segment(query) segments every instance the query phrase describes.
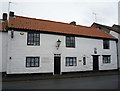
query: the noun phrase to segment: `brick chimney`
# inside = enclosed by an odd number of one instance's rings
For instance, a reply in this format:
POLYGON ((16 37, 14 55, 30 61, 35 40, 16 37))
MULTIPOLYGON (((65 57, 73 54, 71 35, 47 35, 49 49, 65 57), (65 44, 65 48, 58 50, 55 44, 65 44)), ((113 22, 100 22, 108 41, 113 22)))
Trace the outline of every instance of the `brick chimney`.
POLYGON ((6 21, 7 19, 7 13, 3 13, 3 21, 6 21))
POLYGON ((14 12, 10 11, 9 14, 10 17, 14 17, 14 12))
POLYGON ((71 25, 76 26, 76 22, 74 21, 70 22, 71 25))

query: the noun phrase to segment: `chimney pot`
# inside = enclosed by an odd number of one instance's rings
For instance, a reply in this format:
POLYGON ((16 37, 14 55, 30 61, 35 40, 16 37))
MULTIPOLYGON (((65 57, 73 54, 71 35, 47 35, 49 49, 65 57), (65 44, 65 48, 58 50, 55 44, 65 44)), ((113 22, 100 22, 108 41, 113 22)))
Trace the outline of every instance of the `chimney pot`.
POLYGON ((3 21, 6 21, 7 19, 7 13, 3 13, 3 21))
POLYGON ((73 22, 70 22, 70 24, 76 26, 76 22, 75 21, 71 21, 73 22))

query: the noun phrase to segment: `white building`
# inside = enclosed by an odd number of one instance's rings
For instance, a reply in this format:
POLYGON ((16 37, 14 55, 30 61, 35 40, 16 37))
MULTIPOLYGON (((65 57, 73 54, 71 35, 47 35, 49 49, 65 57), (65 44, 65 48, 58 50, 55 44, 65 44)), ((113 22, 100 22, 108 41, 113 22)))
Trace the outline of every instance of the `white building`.
POLYGON ((120 68, 120 25, 113 25, 112 27, 112 31, 111 29, 110 34, 117 38, 118 40, 117 44, 118 54, 119 66, 119 70, 120 68))
POLYGON ((111 70, 115 70, 118 68, 117 65, 117 52, 116 43, 117 39, 110 35, 98 29, 94 28, 78 25, 77 26, 75 22, 71 22, 70 24, 45 20, 31 18, 19 16, 15 16, 13 12, 11 12, 7 28, 1 32, 0 33, 0 39, 2 34, 2 53, 1 52, 2 58, 2 64, 3 62, 2 72, 6 72, 8 74, 14 74, 35 73, 46 73, 61 74, 64 72, 72 72, 91 71, 111 70))
POLYGON ((107 33, 108 33, 118 39, 117 44, 117 53, 118 59, 117 57, 118 61, 118 66, 120 69, 120 25, 115 25, 115 23, 112 27, 100 24, 96 23, 93 23, 91 27, 99 28, 101 30, 106 32, 107 33))

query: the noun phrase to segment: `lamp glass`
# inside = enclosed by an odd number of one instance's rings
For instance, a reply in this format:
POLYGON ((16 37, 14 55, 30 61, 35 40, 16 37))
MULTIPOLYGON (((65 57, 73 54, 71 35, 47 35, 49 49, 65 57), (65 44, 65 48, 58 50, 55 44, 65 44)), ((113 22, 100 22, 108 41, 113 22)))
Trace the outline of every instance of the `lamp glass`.
POLYGON ((58 39, 57 44, 60 45, 61 43, 60 39, 59 41, 58 39))

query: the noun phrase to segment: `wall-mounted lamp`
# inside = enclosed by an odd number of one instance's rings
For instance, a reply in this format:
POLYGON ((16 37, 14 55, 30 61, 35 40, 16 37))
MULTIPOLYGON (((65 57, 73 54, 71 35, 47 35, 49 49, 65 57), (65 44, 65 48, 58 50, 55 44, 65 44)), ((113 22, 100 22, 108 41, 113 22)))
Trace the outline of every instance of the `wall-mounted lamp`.
POLYGON ((57 47, 56 45, 57 49, 57 51, 60 46, 61 42, 58 38, 57 43, 57 47))
POLYGON ((97 48, 94 48, 94 54, 97 54, 97 48))

